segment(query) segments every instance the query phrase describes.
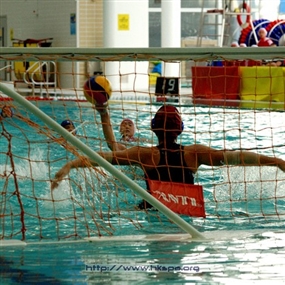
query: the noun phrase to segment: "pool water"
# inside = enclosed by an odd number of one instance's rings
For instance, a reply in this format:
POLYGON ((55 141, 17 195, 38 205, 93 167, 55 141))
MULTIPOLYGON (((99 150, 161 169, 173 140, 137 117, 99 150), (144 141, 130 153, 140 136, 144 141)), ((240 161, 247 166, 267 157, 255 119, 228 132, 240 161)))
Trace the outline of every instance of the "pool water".
MULTIPOLYGON (((15 117, 2 123, 0 167, 2 196, 1 201, 1 213, 12 213, 18 218, 1 221, 1 230, 5 240, 22 238, 19 205, 15 194, 15 184, 20 190, 26 221, 25 245, 0 246, 0 280, 2 284, 148 284, 233 284, 245 281, 277 284, 285 279, 284 265, 285 249, 284 216, 285 212, 284 183, 285 175, 274 167, 237 167, 201 168, 195 177, 196 183, 203 185, 207 219, 183 217, 205 236, 206 240, 162 240, 138 239, 140 235, 149 236, 157 234, 186 234, 161 214, 129 211, 132 204, 141 200, 128 190, 113 196, 108 191, 109 176, 98 176, 93 172, 83 171, 86 180, 82 180, 82 172, 72 172, 70 181, 63 182, 51 200, 49 180, 64 163, 74 157, 59 145, 50 142, 46 135, 34 132, 32 127, 15 117), (83 239, 88 236, 98 236, 99 229, 103 235, 124 236, 133 236, 132 239, 105 239, 89 242, 83 239), (11 165, 6 153, 10 146, 18 179, 6 178, 3 173, 9 173, 11 165), (91 197, 93 187, 102 190, 102 197, 112 206, 111 210, 97 197, 91 197), (126 195, 128 203, 117 198, 126 195), (99 214, 102 219, 94 227, 94 221, 99 221, 99 214), (100 203, 102 210, 95 213, 100 203), (11 139, 7 139, 7 133, 12 134, 11 139), (58 217, 57 221, 48 219, 58 217)), ((284 158, 285 121, 283 112, 243 110, 190 106, 181 106, 181 111, 185 128, 181 140, 184 144, 199 143, 217 148, 238 149, 243 148, 284 158)), ((102 135, 101 129, 97 127, 98 120, 90 108, 85 108, 78 112, 78 104, 56 103, 38 103, 41 109, 59 122, 67 118, 72 118, 78 127, 78 137, 95 150, 108 149, 101 141, 102 135)), ((120 120, 127 116, 135 121, 139 136, 155 141, 150 130, 149 122, 158 106, 143 105, 111 106, 112 120, 117 138, 120 120)), ((130 177, 143 175, 136 167, 133 172, 122 169, 130 177)), ((30 113, 29 118, 40 125, 45 126, 30 113)), ((16 105, 16 111, 28 116, 25 110, 16 105)), ((120 182, 116 182, 118 189, 125 187, 120 182)), ((138 180, 142 187, 144 183, 138 180)))
POLYGON ((262 230, 256 231, 213 231, 204 233, 208 239, 207 241, 191 241, 187 242, 161 241, 104 242, 92 243, 80 242, 76 243, 30 244, 24 247, 1 248, 1 284, 14 284, 19 283, 34 284, 229 284, 248 281, 248 284, 277 284, 285 279, 284 266, 285 252, 284 248, 285 236, 284 232, 262 230), (173 267, 186 267, 187 272, 176 272, 173 267), (107 271, 106 266, 115 266, 114 271, 107 271), (117 270, 120 265, 124 266, 124 270, 117 270), (90 265, 96 265, 95 269, 91 270, 90 265), (145 270, 138 270, 138 265, 145 270), (188 269, 192 266, 193 270, 188 269))

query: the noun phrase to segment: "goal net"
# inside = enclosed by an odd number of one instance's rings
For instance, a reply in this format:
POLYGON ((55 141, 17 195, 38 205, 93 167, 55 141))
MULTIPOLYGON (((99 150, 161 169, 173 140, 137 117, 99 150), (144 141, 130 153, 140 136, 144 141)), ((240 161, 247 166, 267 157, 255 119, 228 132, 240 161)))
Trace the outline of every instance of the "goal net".
MULTIPOLYGON (((95 151, 109 151, 108 146, 103 134, 101 118, 93 105, 85 99, 82 86, 91 75, 102 74, 111 82, 113 91, 108 106, 115 137, 120 143, 120 123, 126 117, 135 123, 137 141, 126 143, 126 147, 157 145, 157 138, 151 130, 150 122, 159 107, 164 104, 174 104, 180 112, 184 123, 183 133, 178 137, 178 143, 186 145, 201 144, 218 149, 238 150, 243 149, 270 156, 284 158, 285 125, 284 102, 285 87, 282 48, 260 49, 256 48, 198 49, 78 49, 34 48, 2 48, 0 60, 7 64, 0 72, 7 76, 0 83, 22 95, 60 125, 62 121, 70 120, 74 123, 76 136, 81 141, 95 151), (24 66, 27 61, 33 69, 16 70, 19 63, 24 66)), ((162 214, 154 209, 138 210, 136 206, 143 200, 119 179, 114 177, 102 167, 89 167, 72 170, 52 193, 51 181, 58 170, 67 162, 84 154, 23 106, 2 92, 0 96, 0 107, 9 106, 12 110, 11 116, 2 112, 0 124, 0 239, 43 240, 67 240, 91 237, 133 235, 170 234, 182 233, 181 229, 162 214)), ((213 229, 252 229, 262 227, 279 227, 284 224, 285 204, 285 175, 279 168, 266 166, 246 167, 242 164, 235 166, 222 165, 218 167, 201 166, 195 176, 195 183, 203 188, 204 216, 198 217, 183 213, 179 216, 201 231, 209 231, 213 229)), ((121 172, 140 186, 146 188, 144 174, 138 166, 118 166, 121 172)), ((175 202, 176 197, 169 195, 162 198, 175 202)))

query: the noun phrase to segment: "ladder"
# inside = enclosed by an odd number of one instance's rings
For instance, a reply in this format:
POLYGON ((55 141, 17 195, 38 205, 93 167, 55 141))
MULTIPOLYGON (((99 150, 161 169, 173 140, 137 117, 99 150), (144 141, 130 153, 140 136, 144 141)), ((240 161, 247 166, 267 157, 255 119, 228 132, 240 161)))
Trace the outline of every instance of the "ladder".
POLYGON ((238 15, 241 17, 246 17, 250 19, 248 24, 254 29, 251 18, 251 12, 244 10, 245 7, 249 7, 246 1, 236 1, 242 9, 238 12, 231 11, 231 0, 215 0, 215 9, 207 9, 205 6, 205 0, 202 0, 201 10, 200 25, 197 38, 197 47, 205 46, 204 41, 208 39, 216 40, 219 47, 225 46, 229 46, 234 34, 239 30, 243 28, 238 26, 235 31, 231 31, 231 27, 233 27, 232 22, 233 17, 237 17, 238 15))

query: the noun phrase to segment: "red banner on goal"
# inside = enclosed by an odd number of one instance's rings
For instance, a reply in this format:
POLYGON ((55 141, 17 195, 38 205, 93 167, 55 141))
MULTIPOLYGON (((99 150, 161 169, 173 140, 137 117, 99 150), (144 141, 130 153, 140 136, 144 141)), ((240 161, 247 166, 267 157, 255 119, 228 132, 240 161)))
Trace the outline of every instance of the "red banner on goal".
POLYGON ((206 217, 204 203, 203 190, 202 186, 172 182, 164 182, 160 181, 148 180, 149 185, 150 189, 150 193, 163 204, 169 208, 174 212, 180 214, 197 217, 206 217))

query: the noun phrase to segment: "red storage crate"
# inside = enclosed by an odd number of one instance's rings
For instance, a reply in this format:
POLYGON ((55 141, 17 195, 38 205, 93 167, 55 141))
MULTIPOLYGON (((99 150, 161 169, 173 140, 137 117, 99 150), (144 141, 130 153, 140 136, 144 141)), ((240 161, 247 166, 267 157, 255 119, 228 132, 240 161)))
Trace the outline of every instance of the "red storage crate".
POLYGON ((240 81, 239 66, 227 66, 217 67, 209 66, 205 67, 197 66, 193 66, 192 69, 192 78, 193 100, 194 103, 204 103, 214 105, 219 105, 223 104, 230 105, 238 105, 239 96, 240 90, 240 81), (234 100, 236 102, 230 102, 234 100))

